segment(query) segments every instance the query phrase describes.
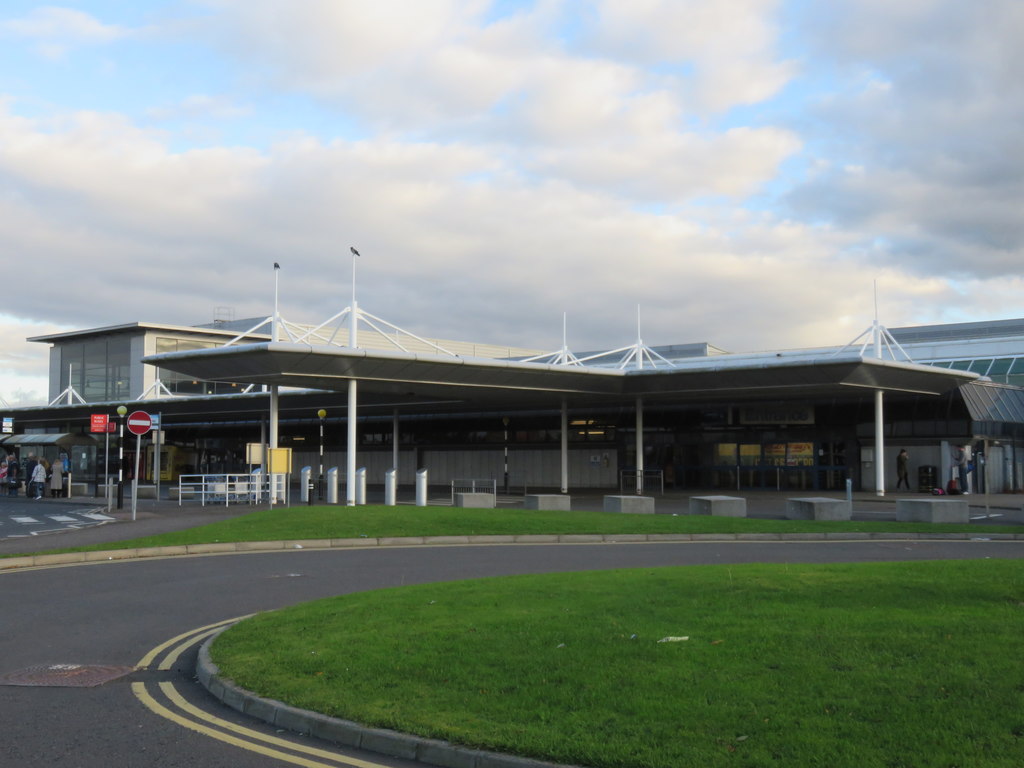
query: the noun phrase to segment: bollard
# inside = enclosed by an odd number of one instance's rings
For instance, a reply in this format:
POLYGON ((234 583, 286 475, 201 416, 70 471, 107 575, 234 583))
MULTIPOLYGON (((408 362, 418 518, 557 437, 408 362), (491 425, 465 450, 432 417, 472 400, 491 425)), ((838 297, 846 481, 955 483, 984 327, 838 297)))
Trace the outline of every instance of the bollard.
POLYGON ((312 483, 312 469, 309 465, 301 469, 300 476, 300 485, 301 501, 307 502, 308 504, 312 504, 312 494, 310 490, 312 483))
POLYGON ((356 505, 366 505, 366 468, 364 467, 357 470, 356 475, 355 501, 356 505))
POLYGON ((428 470, 424 468, 417 471, 416 476, 416 506, 427 506, 428 486, 428 470))
POLYGON ((852 504, 852 479, 847 478, 845 482, 846 492, 846 500, 852 504))
POLYGON ((339 484, 338 479, 339 471, 337 466, 328 470, 327 475, 327 491, 326 496, 328 504, 338 504, 338 494, 339 484))
POLYGON ((397 469, 392 468, 386 471, 385 476, 385 505, 390 506, 395 506, 397 502, 396 496, 397 494, 397 469))

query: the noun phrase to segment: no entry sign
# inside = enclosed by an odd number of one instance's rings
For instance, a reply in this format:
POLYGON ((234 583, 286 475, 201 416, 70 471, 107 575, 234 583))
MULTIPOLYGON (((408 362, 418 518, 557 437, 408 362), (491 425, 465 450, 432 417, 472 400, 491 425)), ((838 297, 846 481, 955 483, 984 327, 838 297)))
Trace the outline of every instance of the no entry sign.
POLYGON ((150 430, 152 426, 152 417, 147 413, 143 411, 135 411, 130 414, 127 419, 127 428, 133 434, 140 436, 147 434, 150 430))

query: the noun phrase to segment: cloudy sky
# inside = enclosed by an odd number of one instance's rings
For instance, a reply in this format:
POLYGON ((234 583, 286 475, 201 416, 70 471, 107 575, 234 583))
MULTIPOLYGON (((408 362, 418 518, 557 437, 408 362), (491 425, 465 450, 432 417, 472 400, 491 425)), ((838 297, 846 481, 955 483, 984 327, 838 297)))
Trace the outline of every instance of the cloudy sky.
POLYGON ((226 307, 239 319, 271 312, 275 261, 280 263, 281 314, 296 322, 320 322, 349 304, 354 245, 359 306, 419 335, 558 349, 566 314, 569 346, 576 350, 620 347, 635 341, 639 305, 643 340, 651 345, 705 340, 734 352, 848 342, 871 323, 876 285, 881 321, 889 326, 1024 316, 1024 77, 1024 4, 1016 0, 304 0, 82 0, 53 5, 7 0, 0 7, 0 322, 0 395, 11 404, 34 404, 45 399, 46 345, 24 343, 26 336, 140 320, 188 325, 208 322, 226 307))

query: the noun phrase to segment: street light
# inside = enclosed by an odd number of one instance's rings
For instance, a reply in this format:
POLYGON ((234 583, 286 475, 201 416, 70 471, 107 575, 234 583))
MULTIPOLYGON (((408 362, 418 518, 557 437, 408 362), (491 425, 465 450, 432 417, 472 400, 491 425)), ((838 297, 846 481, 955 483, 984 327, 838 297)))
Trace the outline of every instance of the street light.
POLYGON ((322 408, 316 411, 320 421, 319 442, 320 459, 319 463, 318 486, 319 498, 322 502, 324 498, 323 483, 323 467, 324 445, 324 432, 325 418, 327 414, 326 410, 322 408))
POLYGON ((119 419, 119 447, 118 480, 117 507, 118 511, 123 508, 123 468, 124 418, 128 410, 126 406, 121 405, 116 409, 119 419))

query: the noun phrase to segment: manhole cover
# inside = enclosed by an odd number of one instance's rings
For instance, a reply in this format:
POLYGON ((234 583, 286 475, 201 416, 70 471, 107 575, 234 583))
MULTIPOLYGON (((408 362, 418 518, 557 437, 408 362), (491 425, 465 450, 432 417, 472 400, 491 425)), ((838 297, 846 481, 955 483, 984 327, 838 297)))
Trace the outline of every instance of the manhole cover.
POLYGON ((43 687, 95 687, 135 671, 135 667, 68 664, 54 664, 30 667, 16 672, 0 675, 0 685, 43 687))

